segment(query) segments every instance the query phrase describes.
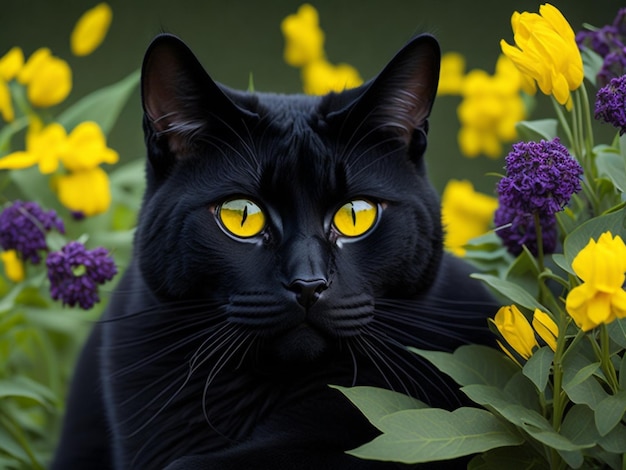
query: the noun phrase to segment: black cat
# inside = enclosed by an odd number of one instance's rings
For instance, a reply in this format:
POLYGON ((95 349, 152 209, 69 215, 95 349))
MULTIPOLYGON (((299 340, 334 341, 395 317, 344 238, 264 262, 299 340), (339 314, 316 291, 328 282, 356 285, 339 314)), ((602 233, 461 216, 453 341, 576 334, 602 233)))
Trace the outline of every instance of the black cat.
POLYGON ((488 293, 469 277, 469 266, 442 252, 439 201, 427 178, 424 159, 429 116, 438 85, 440 50, 435 38, 425 34, 410 41, 375 79, 361 87, 320 97, 237 92, 212 81, 189 49, 175 36, 161 35, 150 45, 143 64, 142 87, 148 182, 135 240, 134 256, 101 322, 95 327, 78 364, 54 469, 364 469, 400 468, 397 464, 360 460, 344 453, 372 439, 378 433, 331 384, 380 386, 411 394, 435 406, 453 408, 461 404, 462 394, 430 365, 405 349, 405 345, 449 351, 467 342, 491 343, 486 320, 496 307, 488 293))

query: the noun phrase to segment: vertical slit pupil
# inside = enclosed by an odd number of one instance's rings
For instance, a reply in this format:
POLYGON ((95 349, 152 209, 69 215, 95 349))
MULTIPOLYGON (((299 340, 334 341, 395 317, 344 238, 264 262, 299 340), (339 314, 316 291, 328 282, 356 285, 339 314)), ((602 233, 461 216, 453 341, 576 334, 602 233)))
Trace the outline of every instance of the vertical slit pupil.
POLYGON ((248 215, 248 206, 246 205, 245 204, 242 216, 241 225, 239 226, 243 227, 243 225, 244 225, 248 215))
POLYGON ((356 213, 354 209, 354 205, 352 203, 351 206, 351 213, 352 217, 353 225, 356 226, 356 213))

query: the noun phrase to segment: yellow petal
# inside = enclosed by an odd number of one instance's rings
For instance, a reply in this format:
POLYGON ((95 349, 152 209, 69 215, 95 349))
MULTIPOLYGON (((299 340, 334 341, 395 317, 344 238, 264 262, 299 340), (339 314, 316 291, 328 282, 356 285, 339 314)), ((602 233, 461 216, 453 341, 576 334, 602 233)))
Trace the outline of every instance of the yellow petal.
POLYGON ((70 45, 73 54, 77 56, 84 56, 92 53, 103 41, 109 29, 112 19, 112 11, 110 7, 107 3, 101 3, 83 14, 76 24, 70 38, 70 45))
POLYGON ((21 169, 28 168, 38 163, 39 160, 36 155, 30 152, 24 151, 17 151, 19 152, 14 152, 0 159, 0 170, 6 170, 21 169))
POLYGON ((4 265, 4 270, 7 278, 14 282, 21 282, 25 277, 25 272, 23 262, 18 258, 16 250, 11 250, 7 251, 0 252, 0 258, 4 265))
POLYGON ((67 150, 62 159, 64 166, 71 171, 78 171, 91 169, 103 163, 107 163, 112 164, 117 162, 119 158, 118 153, 106 146, 106 139, 104 134, 96 122, 87 121, 78 125, 69 135, 68 140, 67 150))
POLYGON ((21 48, 17 47, 12 47, 0 60, 0 78, 8 82, 16 77, 18 73, 24 65, 24 56, 21 48))
POLYGON ((9 87, 1 78, 0 80, 0 112, 5 122, 12 122, 15 118, 13 105, 12 102, 12 98, 9 87))
POLYGON ((527 360, 532 354, 533 348, 538 346, 533 330, 527 319, 515 305, 501 307, 494 318, 494 322, 499 331, 510 346, 519 354, 527 360))
POLYGON ((558 328, 556 324, 548 314, 537 309, 535 309, 533 317, 532 326, 537 333, 553 351, 556 351, 558 332, 558 328))
POLYGON ((110 205, 111 199, 108 176, 105 171, 98 167, 89 170, 76 172, 59 177, 56 181, 58 197, 62 204, 73 212, 81 212, 87 216, 92 216, 106 211, 110 205))
POLYGON ((315 61, 320 60, 324 57, 324 34, 319 25, 319 17, 316 9, 312 6, 308 4, 303 4, 298 10, 296 14, 287 16, 281 23, 281 27, 285 40, 284 59, 287 64, 297 67, 301 67, 315 61))
POLYGON ((594 328, 599 324, 592 319, 589 313, 589 306, 593 301, 596 291, 585 283, 572 289, 568 294, 566 300, 566 309, 569 314, 574 320, 577 325, 584 331, 588 331, 594 328))
POLYGON ((27 135, 27 148, 28 152, 36 156, 40 172, 44 174, 50 174, 56 171, 58 167, 60 157, 65 150, 67 136, 65 130, 61 124, 55 122, 50 124, 39 131, 35 130, 30 131, 27 135))
POLYGON ((36 74, 39 67, 47 61, 52 55, 50 49, 46 48, 40 48, 33 52, 24 66, 19 72, 17 76, 18 82, 25 85, 29 83, 33 78, 36 74))
POLYGON ((51 56, 39 64, 28 83, 27 95, 30 102, 34 105, 40 107, 49 107, 61 103, 69 94, 72 88, 72 74, 69 65, 64 60, 51 56))

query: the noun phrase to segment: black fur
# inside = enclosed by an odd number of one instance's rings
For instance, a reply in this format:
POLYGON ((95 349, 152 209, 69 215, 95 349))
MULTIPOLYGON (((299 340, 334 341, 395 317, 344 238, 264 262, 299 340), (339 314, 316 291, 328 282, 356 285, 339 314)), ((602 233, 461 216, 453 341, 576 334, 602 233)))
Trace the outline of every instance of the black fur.
MULTIPOLYGON (((321 97, 236 92, 212 81, 187 47, 174 36, 161 35, 150 46, 143 65, 142 85, 148 185, 139 219, 132 262, 81 356, 71 390, 65 427, 52 469, 350 469, 401 468, 395 464, 355 459, 344 452, 375 437, 377 432, 332 385, 374 385, 409 393, 435 406, 454 408, 462 402, 462 393, 430 365, 404 349, 406 345, 449 351, 466 342, 491 342, 485 320, 496 308, 488 294, 469 275, 470 269, 461 261, 443 253, 438 199, 427 178, 423 156, 426 146, 427 122, 438 84, 440 50, 434 38, 425 34, 410 41, 374 80, 356 89, 321 97), (266 213, 267 225, 259 235, 245 240, 228 235, 215 219, 221 203, 235 196, 254 200, 266 213), (380 214, 374 228, 362 236, 349 240, 332 227, 332 216, 339 207, 356 198, 365 198, 378 206, 380 214)), ((463 464, 446 462, 444 469, 463 464)))

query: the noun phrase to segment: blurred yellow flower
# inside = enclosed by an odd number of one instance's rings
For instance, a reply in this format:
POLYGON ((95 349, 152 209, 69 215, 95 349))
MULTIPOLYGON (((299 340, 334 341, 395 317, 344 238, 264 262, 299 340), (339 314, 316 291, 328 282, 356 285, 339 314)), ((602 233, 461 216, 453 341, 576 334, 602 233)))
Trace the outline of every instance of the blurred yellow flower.
POLYGON ((84 214, 86 216, 92 216, 106 211, 110 205, 111 201, 110 187, 107 173, 99 167, 70 173, 56 178, 54 182, 59 199, 63 205, 72 211, 84 214))
POLYGON ((118 162, 119 157, 117 152, 107 147, 106 142, 106 138, 99 126, 94 122, 88 121, 82 123, 75 127, 68 137, 65 151, 61 156, 61 160, 66 170, 75 171, 90 170, 103 163, 113 164, 118 162))
POLYGON ((320 60, 324 57, 324 34, 319 25, 319 18, 317 10, 312 6, 308 4, 303 4, 299 8, 296 14, 288 15, 281 23, 281 29, 285 39, 284 59, 287 64, 296 67, 302 67, 312 62, 320 60))
POLYGON ((599 238, 597 242, 592 239, 577 255, 572 262, 572 267, 577 275, 584 282, 570 291, 566 299, 566 309, 580 328, 585 331, 590 330, 603 323, 608 324, 616 319, 626 317, 626 292, 623 287, 626 276, 626 246, 620 236, 614 236, 609 232, 605 232, 599 238))
MULTIPOLYGON (((514 305, 500 307, 492 321, 510 348, 524 359, 529 359, 533 352, 534 348, 539 346, 536 340, 534 331, 526 318, 518 308, 514 305)), ((511 351, 499 341, 497 342, 507 355, 517 362, 511 351)))
POLYGON ((69 65, 63 60, 52 55, 50 50, 46 48, 40 48, 32 54, 17 76, 17 80, 27 87, 27 96, 29 100, 34 106, 43 107, 49 107, 60 103, 68 96, 72 88, 72 74, 69 65))
POLYGON ((0 59, 0 113, 3 119, 7 122, 13 121, 15 117, 11 94, 8 82, 14 79, 23 66, 24 62, 24 58, 22 50, 18 47, 14 47, 0 59))
POLYGON ((463 80, 461 91, 463 99, 457 110, 461 126, 458 136, 459 145, 463 154, 468 157, 474 157, 483 154, 491 158, 498 158, 502 153, 502 142, 507 142, 515 140, 517 136, 515 126, 517 122, 525 118, 526 112, 520 92, 522 81, 521 75, 507 57, 501 56, 497 61, 495 75, 490 75, 485 71, 477 69, 470 71, 463 80))
POLYGON ((29 129, 26 136, 26 150, 14 152, 0 159, 0 169, 4 170, 11 169, 23 169, 38 164, 41 174, 49 174, 54 172, 58 169, 59 160, 66 147, 66 133, 64 128, 58 123, 53 123, 40 130, 39 124, 35 123, 29 129))
POLYGON ((570 92, 580 87, 584 77, 583 65, 580 52, 575 40, 575 35, 570 25, 557 8, 547 3, 539 7, 539 14, 526 12, 514 12, 511 21, 514 37, 515 46, 510 45, 503 39, 500 43, 502 52, 511 59, 520 71, 531 80, 526 82, 527 87, 534 89, 534 81, 545 95, 553 95, 558 102, 570 109, 572 105, 570 92))
POLYGON ((465 256, 464 245, 470 240, 487 232, 492 221, 494 212, 498 205, 497 199, 475 191, 470 181, 449 180, 442 194, 442 220, 446 233, 444 242, 446 249, 459 256, 465 256))
POLYGON ((19 258, 17 254, 16 250, 9 250, 0 252, 0 258, 3 262, 5 274, 8 279, 14 282, 21 282, 25 277, 25 272, 23 262, 19 258))
POLYGON ((307 65, 302 68, 302 75, 303 89, 306 94, 315 95, 322 95, 332 91, 338 92, 361 85, 363 81, 358 72, 355 68, 348 64, 342 64, 334 65, 325 60, 318 60, 307 65))
POLYGON ((532 322, 532 326, 543 341, 554 351, 556 351, 557 340, 559 331, 558 327, 551 317, 546 313, 538 309, 535 309, 532 322))
POLYGON ((112 11, 110 7, 107 3, 101 3, 91 9, 86 11, 78 20, 71 34, 70 43, 72 53, 77 56, 84 56, 92 53, 103 41, 109 29, 112 19, 112 11))
POLYGON ((457 95, 461 93, 465 70, 465 59, 461 54, 454 52, 448 52, 443 55, 441 59, 441 63, 439 84, 437 93, 440 95, 457 95))

